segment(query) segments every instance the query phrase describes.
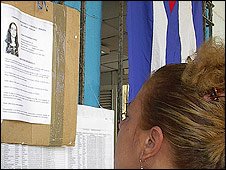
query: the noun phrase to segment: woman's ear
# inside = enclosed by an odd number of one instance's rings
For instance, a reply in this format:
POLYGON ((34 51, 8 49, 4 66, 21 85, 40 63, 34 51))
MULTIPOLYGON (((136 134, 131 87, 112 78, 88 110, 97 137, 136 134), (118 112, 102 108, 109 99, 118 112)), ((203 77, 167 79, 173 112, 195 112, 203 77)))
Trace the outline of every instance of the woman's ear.
POLYGON ((163 134, 161 128, 157 126, 153 126, 155 127, 152 127, 149 131, 147 136, 145 140, 145 144, 143 152, 141 156, 141 160, 144 161, 149 158, 157 154, 161 147, 163 140, 163 134))

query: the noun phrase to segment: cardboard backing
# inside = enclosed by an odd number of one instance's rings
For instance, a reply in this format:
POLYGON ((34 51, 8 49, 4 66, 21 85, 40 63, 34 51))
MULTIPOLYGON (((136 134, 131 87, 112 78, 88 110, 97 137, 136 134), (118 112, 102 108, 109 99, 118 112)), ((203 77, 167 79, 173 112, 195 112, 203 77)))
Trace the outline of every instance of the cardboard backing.
POLYGON ((14 143, 44 146, 60 146, 64 145, 71 146, 75 145, 76 128, 78 95, 79 54, 80 34, 80 12, 72 8, 46 1, 47 11, 44 9, 38 9, 37 5, 37 1, 1 1, 1 3, 9 4, 17 8, 23 12, 38 18, 53 22, 53 37, 52 74, 52 90, 51 121, 51 125, 35 124, 13 120, 3 120, 1 127, 1 142, 6 143, 14 143))

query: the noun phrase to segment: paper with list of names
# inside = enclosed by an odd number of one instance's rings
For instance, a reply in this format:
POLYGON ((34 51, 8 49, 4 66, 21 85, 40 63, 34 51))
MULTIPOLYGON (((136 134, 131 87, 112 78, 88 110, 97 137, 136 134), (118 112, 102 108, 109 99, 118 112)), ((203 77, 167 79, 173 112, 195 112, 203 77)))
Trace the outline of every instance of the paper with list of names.
POLYGON ((11 144, 1 143, 1 168, 4 169, 71 169, 114 169, 114 111, 105 109, 90 107, 91 106, 78 105, 77 122, 77 128, 75 146, 73 147, 44 147, 32 146, 17 144, 11 144))

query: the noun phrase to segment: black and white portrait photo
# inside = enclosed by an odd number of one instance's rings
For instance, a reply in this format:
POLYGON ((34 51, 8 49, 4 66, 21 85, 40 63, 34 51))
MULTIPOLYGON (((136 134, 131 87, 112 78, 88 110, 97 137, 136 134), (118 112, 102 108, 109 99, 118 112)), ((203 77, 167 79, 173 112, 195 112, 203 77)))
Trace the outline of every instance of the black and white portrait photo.
POLYGON ((17 25, 13 22, 12 21, 9 25, 9 26, 6 39, 5 41, 7 44, 6 49, 6 53, 9 53, 18 57, 18 46, 19 48, 18 39, 18 32, 17 25))

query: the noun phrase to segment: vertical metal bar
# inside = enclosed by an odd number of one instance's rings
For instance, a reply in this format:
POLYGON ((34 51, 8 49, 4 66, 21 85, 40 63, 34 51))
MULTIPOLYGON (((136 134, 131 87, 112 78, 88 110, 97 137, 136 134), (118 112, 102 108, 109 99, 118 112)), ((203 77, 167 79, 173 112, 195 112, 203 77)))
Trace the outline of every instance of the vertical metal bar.
POLYGON ((84 104, 84 88, 85 68, 84 70, 85 64, 85 39, 86 17, 86 1, 81 1, 81 7, 80 24, 80 50, 79 67, 79 100, 79 104, 84 104))
POLYGON ((119 124, 121 120, 122 108, 122 91, 123 75, 123 59, 122 61, 123 55, 123 31, 124 33, 123 26, 123 1, 119 1, 119 43, 118 60, 118 94, 117 99, 118 97, 117 104, 117 118, 118 124, 119 124))
POLYGON ((212 15, 212 10, 213 4, 212 6, 212 1, 210 1, 209 4, 209 19, 211 22, 211 24, 209 24, 209 28, 210 26, 209 31, 209 36, 212 37, 212 28, 213 26, 212 21, 212 17, 213 13, 212 15))
POLYGON ((212 32, 214 24, 212 20, 213 13, 213 9, 214 5, 213 5, 212 1, 203 1, 203 27, 204 37, 204 41, 211 37, 212 37, 212 32))
POLYGON ((206 38, 206 18, 205 20, 206 12, 206 1, 203 1, 202 5, 203 3, 203 8, 202 11, 203 9, 202 15, 203 13, 203 39, 205 42, 206 38))

